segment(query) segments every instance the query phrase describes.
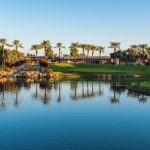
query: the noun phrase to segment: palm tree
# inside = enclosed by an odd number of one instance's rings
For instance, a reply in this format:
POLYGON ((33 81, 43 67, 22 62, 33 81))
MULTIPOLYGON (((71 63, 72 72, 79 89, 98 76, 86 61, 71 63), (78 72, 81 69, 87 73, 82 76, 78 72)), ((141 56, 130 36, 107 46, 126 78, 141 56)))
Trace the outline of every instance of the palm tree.
POLYGON ((91 45, 87 44, 86 43, 86 48, 85 48, 87 52, 87 62, 89 62, 89 53, 91 49, 91 45))
POLYGON ((23 48, 23 47, 22 43, 18 40, 14 40, 13 43, 14 46, 16 51, 18 51, 18 48, 23 48))
POLYGON ((98 52, 99 50, 99 61, 100 63, 101 54, 104 53, 105 47, 101 46, 99 46, 95 49, 97 49, 98 52))
POLYGON ((5 68, 5 46, 10 47, 11 47, 11 45, 7 43, 7 39, 0 39, 0 46, 2 47, 3 55, 3 65, 5 68))
POLYGON ((110 42, 110 44, 109 48, 110 48, 114 49, 114 53, 115 51, 116 53, 117 49, 120 50, 120 44, 122 43, 118 42, 110 42))
POLYGON ((140 44, 139 46, 143 53, 144 54, 146 49, 148 48, 148 44, 140 44))
MULTIPOLYGON (((122 43, 118 42, 110 42, 110 44, 109 48, 115 49, 114 50, 115 53, 117 50, 120 50, 120 44, 122 43)), ((116 62, 114 57, 113 62, 115 63, 116 62)), ((120 64, 120 60, 119 58, 119 62, 120 64)))
POLYGON ((91 45, 92 57, 92 63, 94 63, 94 53, 96 49, 96 46, 92 45, 91 45))
POLYGON ((84 64, 84 58, 85 54, 86 44, 82 44, 81 43, 80 48, 82 48, 82 60, 84 64))
POLYGON ((137 53, 137 52, 139 49, 139 45, 132 45, 130 46, 131 52, 132 53, 137 53))
POLYGON ((75 62, 76 64, 76 58, 80 55, 78 53, 78 49, 80 44, 77 42, 75 43, 71 43, 71 46, 69 47, 70 49, 70 54, 73 58, 74 56, 75 62))
POLYGON ((65 49, 65 45, 64 47, 63 44, 59 42, 60 43, 57 43, 55 48, 58 48, 59 50, 59 62, 60 64, 60 60, 61 58, 60 59, 61 55, 61 49, 65 49))
POLYGON ((140 49, 139 45, 137 45, 133 44, 135 45, 131 45, 129 51, 129 52, 133 57, 137 57, 139 54, 139 47, 140 49))
POLYGON ((31 46, 31 50, 35 50, 36 54, 36 59, 39 59, 37 58, 38 52, 38 50, 42 48, 41 45, 38 45, 36 44, 31 46))
POLYGON ((46 53, 48 48, 52 48, 50 41, 46 41, 44 40, 41 44, 42 48, 44 48, 45 53, 45 57, 46 57, 46 53))

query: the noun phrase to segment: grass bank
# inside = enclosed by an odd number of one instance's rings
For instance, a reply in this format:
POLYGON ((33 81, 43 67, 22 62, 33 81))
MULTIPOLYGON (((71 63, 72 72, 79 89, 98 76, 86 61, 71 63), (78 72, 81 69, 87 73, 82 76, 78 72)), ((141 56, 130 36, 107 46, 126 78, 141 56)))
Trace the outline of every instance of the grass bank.
POLYGON ((92 64, 75 64, 61 63, 58 63, 51 65, 51 67, 54 71, 63 73, 67 73, 74 74, 72 73, 81 74, 129 74, 146 75, 150 75, 150 68, 149 66, 145 66, 129 65, 108 65, 92 64))
POLYGON ((144 82, 140 84, 139 87, 139 88, 143 89, 147 89, 150 90, 150 82, 144 82))

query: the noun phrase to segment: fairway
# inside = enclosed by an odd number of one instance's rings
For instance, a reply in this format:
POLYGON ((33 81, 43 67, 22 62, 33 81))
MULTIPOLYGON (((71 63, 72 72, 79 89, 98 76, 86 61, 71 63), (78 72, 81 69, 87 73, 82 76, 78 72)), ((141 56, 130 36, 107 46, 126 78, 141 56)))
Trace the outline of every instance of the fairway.
POLYGON ((51 64, 50 68, 57 72, 68 73, 87 74, 125 74, 132 74, 145 75, 149 75, 150 73, 150 68, 149 66, 145 66, 129 65, 108 65, 92 64, 75 64, 61 63, 57 63, 52 65, 51 64))

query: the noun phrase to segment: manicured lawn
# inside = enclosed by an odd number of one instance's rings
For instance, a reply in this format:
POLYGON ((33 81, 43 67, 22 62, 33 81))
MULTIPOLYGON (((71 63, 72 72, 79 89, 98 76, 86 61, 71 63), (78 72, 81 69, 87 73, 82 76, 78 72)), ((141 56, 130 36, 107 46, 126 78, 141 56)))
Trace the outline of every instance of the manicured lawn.
POLYGON ((69 73, 86 74, 101 74, 99 73, 106 74, 137 74, 141 75, 145 74, 146 75, 150 75, 150 66, 144 66, 128 65, 107 65, 91 64, 75 64, 61 63, 58 63, 51 65, 51 68, 55 71, 65 73, 69 73))
POLYGON ((143 89, 150 89, 150 82, 145 82, 141 83, 139 87, 143 89))

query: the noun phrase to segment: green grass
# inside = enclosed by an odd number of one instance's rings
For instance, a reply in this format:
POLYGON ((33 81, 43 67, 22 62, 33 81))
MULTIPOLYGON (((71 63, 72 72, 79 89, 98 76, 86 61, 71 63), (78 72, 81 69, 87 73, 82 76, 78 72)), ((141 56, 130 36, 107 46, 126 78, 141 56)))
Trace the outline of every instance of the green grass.
POLYGON ((75 64, 61 63, 57 63, 52 65, 51 64, 51 68, 55 71, 65 73, 69 73, 86 74, 117 74, 131 74, 146 75, 150 75, 150 68, 149 66, 145 66, 129 65, 108 65, 92 64, 75 64))
POLYGON ((139 87, 142 89, 150 89, 150 82, 144 82, 140 84, 139 87))

